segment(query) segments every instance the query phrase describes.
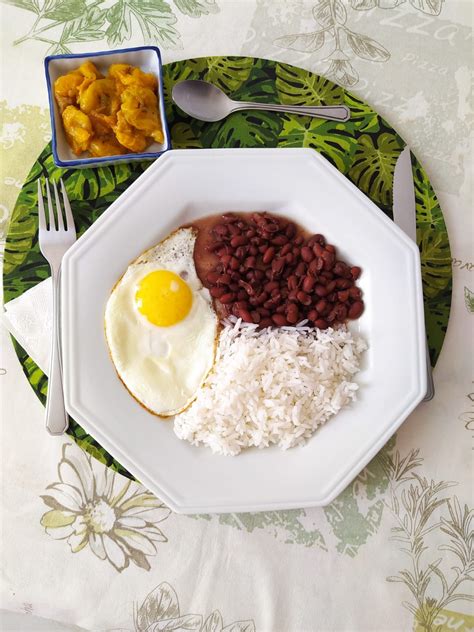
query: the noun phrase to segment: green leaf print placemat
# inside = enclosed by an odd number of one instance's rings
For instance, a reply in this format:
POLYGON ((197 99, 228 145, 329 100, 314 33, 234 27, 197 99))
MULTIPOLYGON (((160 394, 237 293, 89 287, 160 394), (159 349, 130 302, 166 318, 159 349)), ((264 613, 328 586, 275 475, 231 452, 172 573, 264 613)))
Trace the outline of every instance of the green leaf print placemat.
MULTIPOLYGON (((167 116, 174 148, 257 147, 312 147, 330 161, 391 218, 392 188, 394 167, 398 156, 406 143, 369 105, 329 80, 302 69, 268 60, 240 57, 211 57, 185 60, 166 65, 163 69, 167 116), (346 124, 286 114, 252 111, 235 113, 223 121, 210 124, 191 119, 180 112, 170 100, 173 84, 184 79, 203 79, 213 82, 237 100, 325 105, 345 103, 351 109, 351 118, 346 124)), ((49 143, 35 162, 22 188, 13 212, 6 243, 4 266, 4 301, 10 301, 49 276, 49 268, 38 247, 36 179, 41 176, 57 180, 60 176, 64 179, 75 217, 77 230, 81 235, 151 163, 134 163, 90 169, 60 169, 54 166, 49 143)), ((417 210, 417 239, 421 254, 426 323, 432 364, 436 363, 444 340, 450 311, 452 280, 450 245, 443 215, 427 175, 415 158, 413 164, 417 210)), ((80 446, 115 470, 131 478, 129 473, 72 419, 68 432, 80 446)), ((15 349, 28 380, 38 397, 44 404, 47 390, 47 378, 15 340, 15 349)))

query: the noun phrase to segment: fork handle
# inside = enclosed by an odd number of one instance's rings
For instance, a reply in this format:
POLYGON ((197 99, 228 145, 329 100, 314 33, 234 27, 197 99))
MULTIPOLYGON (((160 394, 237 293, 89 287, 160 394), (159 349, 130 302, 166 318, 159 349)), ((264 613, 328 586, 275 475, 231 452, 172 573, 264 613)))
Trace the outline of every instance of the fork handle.
POLYGON ((59 270, 52 270, 53 306, 53 325, 51 351, 46 408, 46 427, 49 433, 53 435, 61 435, 68 429, 68 416, 65 409, 63 388, 62 381, 62 373, 60 351, 59 326, 59 270))

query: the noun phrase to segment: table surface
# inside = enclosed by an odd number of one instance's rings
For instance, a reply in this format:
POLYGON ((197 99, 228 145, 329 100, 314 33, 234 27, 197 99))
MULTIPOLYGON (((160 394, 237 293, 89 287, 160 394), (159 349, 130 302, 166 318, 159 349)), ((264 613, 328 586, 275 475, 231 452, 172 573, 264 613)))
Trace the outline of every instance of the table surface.
POLYGON ((215 631, 410 630, 469 629, 474 626, 472 607, 472 528, 472 442, 474 427, 474 388, 472 380, 472 314, 474 310, 471 195, 472 152, 469 140, 472 9, 471 1, 413 0, 172 0, 110 0, 98 3, 91 0, 16 0, 0 6, 3 23, 1 117, 2 177, 0 181, 0 236, 3 243, 10 213, 28 169, 51 136, 41 60, 48 51, 77 52, 156 42, 162 49, 164 62, 204 55, 248 55, 284 61, 330 77, 371 103, 409 143, 427 171, 440 200, 450 235, 454 281, 452 311, 445 343, 435 371, 436 399, 417 408, 370 466, 327 508, 246 514, 179 516, 160 506, 145 512, 150 499, 142 487, 116 474, 112 481, 104 466, 87 458, 67 437, 51 438, 43 429, 44 412, 21 371, 7 334, 2 330, 0 385, 2 392, 2 576, 1 607, 11 612, 0 619, 2 629, 63 629, 152 631, 177 629, 215 631), (88 537, 80 551, 69 537, 71 523, 87 530, 88 537), (121 554, 116 541, 133 537, 134 553, 121 554), (112 493, 101 497, 93 492, 113 484, 112 493), (126 509, 117 497, 132 498, 126 509))

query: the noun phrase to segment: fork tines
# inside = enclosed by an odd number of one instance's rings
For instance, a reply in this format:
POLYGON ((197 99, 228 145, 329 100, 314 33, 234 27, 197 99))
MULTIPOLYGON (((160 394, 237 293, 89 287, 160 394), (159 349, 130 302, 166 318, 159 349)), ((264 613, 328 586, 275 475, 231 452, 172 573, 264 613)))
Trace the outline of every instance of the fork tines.
POLYGON ((75 225, 69 201, 62 178, 60 178, 63 207, 61 204, 56 182, 52 181, 54 193, 57 218, 57 225, 55 218, 54 207, 51 196, 48 179, 44 179, 46 189, 46 193, 48 208, 48 223, 47 225, 45 214, 42 187, 40 178, 38 178, 38 205, 39 229, 43 230, 67 232, 70 231, 75 233, 75 225), (65 222, 63 216, 63 212, 65 216, 65 222))

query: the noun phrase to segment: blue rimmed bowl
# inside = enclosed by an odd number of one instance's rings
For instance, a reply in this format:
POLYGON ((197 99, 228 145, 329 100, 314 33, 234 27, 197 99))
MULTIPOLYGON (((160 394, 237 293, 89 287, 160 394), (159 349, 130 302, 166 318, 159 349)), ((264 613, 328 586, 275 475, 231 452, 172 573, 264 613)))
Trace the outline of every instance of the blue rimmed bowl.
POLYGON ((56 55, 46 57, 44 62, 50 110, 52 133, 52 147, 54 162, 57 166, 65 168, 101 166, 121 162, 128 162, 138 160, 153 160, 172 147, 166 118, 163 94, 162 63, 159 48, 152 46, 143 46, 134 48, 88 53, 56 55), (131 153, 115 156, 93 157, 84 152, 84 157, 79 157, 74 154, 67 141, 60 112, 54 97, 53 88, 55 80, 59 77, 77 68, 83 63, 88 60, 92 61, 103 74, 107 73, 109 67, 113 64, 121 63, 140 67, 145 72, 152 73, 157 77, 159 110, 164 136, 164 143, 151 143, 143 153, 131 153))

